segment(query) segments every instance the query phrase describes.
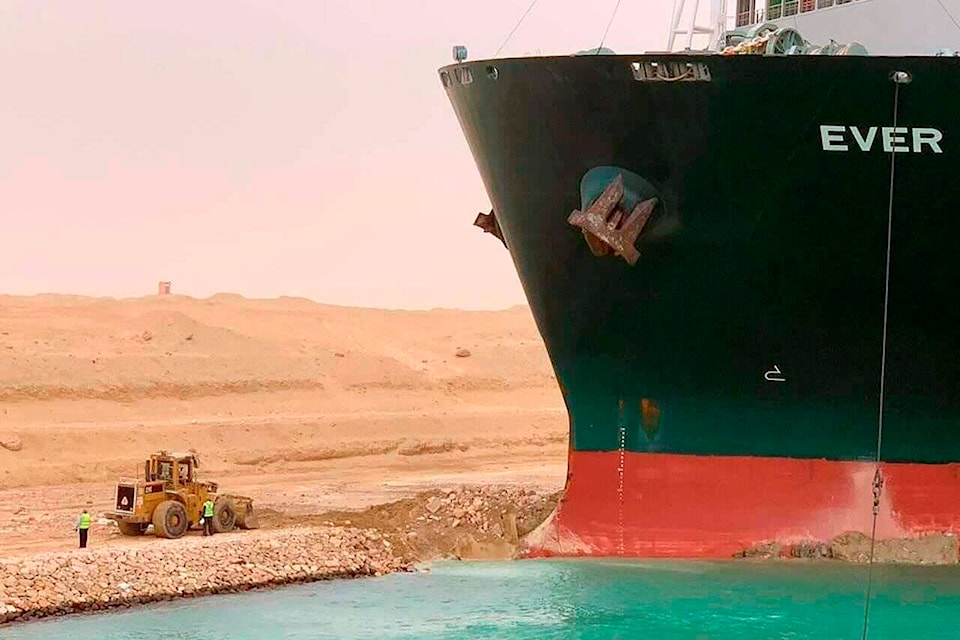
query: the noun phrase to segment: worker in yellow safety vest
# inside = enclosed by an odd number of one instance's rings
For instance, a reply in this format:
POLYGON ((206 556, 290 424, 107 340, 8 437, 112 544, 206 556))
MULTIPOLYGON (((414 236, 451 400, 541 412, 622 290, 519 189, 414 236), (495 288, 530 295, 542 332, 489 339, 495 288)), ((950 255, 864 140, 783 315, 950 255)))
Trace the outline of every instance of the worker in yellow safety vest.
POLYGON ((89 528, 90 528, 92 520, 90 515, 86 509, 84 509, 78 518, 74 530, 79 532, 79 548, 86 548, 87 544, 89 528))
POLYGON ((213 535, 214 502, 208 498, 203 504, 203 514, 202 519, 204 531, 203 536, 213 535))

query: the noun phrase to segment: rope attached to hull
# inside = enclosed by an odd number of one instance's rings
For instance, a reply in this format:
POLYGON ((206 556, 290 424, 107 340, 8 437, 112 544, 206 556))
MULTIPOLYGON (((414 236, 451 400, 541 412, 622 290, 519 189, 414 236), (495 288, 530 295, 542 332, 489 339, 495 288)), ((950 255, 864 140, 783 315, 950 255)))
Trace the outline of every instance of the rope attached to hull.
MULTIPOLYGON (((890 276, 892 237, 892 226, 894 210, 894 192, 896 161, 896 153, 891 149, 888 198, 887 227, 882 340, 879 398, 879 408, 873 493, 871 544, 870 548, 868 578, 865 594, 863 622, 861 640, 866 640, 868 635, 870 606, 873 582, 877 523, 883 484, 881 461, 885 392, 885 379, 887 347, 890 276)), ((893 127, 898 125, 900 85, 909 84, 912 79, 909 73, 901 71, 891 73, 891 79, 894 83, 893 112, 893 127)))

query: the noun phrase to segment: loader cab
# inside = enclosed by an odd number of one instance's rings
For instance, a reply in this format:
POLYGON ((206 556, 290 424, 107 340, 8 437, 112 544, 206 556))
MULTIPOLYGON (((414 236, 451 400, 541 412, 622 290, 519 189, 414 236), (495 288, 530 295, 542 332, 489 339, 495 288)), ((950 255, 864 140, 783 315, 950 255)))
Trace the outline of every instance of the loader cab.
POLYGON ((162 483, 171 485, 175 489, 187 486, 196 482, 196 469, 199 465, 195 455, 191 454, 175 454, 164 452, 153 456, 145 462, 145 482, 150 483, 162 483))

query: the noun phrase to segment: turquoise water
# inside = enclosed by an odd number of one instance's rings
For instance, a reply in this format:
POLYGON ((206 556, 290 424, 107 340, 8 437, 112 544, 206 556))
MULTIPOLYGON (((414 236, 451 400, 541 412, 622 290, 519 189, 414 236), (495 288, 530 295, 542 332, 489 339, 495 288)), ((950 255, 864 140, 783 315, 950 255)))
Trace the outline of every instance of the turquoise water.
MULTIPOLYGON (((663 562, 569 560, 486 563, 442 563, 429 573, 392 575, 380 578, 319 583, 251 593, 195 599, 106 614, 74 616, 31 624, 0 627, 3 640, 128 640, 297 640, 335 638, 406 639, 463 638, 534 639, 650 639, 739 640, 860 638, 866 568, 843 565, 794 563, 754 564, 731 562, 663 562)), ((960 615, 960 567, 877 568, 871 615, 870 639, 954 639, 960 637, 956 622, 960 615)))

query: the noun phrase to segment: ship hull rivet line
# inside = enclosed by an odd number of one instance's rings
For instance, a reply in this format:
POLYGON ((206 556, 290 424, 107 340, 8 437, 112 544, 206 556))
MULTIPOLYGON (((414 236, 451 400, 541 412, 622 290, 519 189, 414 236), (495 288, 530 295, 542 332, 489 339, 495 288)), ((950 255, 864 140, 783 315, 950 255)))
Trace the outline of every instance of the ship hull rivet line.
MULTIPOLYGON (((872 524, 868 577, 865 593, 863 622, 861 640, 867 640, 869 625, 869 615, 874 571, 876 532, 883 486, 883 476, 881 466, 881 460, 885 396, 885 379, 889 308, 890 275, 892 240, 892 225, 894 210, 894 194, 896 159, 897 154, 891 151, 889 176, 886 249, 882 336, 879 393, 878 427, 877 432, 875 468, 873 487, 872 524)), ((895 71, 890 74, 890 79, 894 83, 893 112, 892 122, 894 127, 898 126, 899 106, 899 95, 901 87, 910 84, 912 80, 911 73, 904 71, 895 71)))
POLYGON ((620 425, 620 433, 618 471, 618 555, 624 556, 624 531, 623 518, 624 496, 625 455, 625 438, 626 430, 624 425, 620 425))
POLYGON ((619 402, 619 411, 620 415, 619 426, 619 444, 618 475, 618 524, 617 528, 618 538, 618 556, 624 556, 624 533, 623 518, 624 496, 625 456, 625 447, 626 429, 624 423, 624 402, 622 397, 619 402))

